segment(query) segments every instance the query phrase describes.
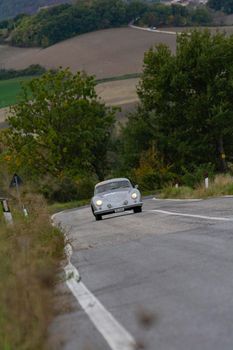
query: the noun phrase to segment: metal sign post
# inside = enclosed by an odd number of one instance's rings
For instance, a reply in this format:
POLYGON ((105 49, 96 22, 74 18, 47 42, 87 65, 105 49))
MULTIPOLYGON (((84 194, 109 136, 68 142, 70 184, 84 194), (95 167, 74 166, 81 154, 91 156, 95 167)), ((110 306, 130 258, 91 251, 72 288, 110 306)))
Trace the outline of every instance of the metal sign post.
POLYGON ((29 216, 28 215, 27 209, 26 209, 22 203, 21 198, 19 186, 23 183, 22 179, 15 173, 13 176, 13 177, 10 184, 10 188, 16 188, 16 190, 19 206, 22 210, 24 214, 25 217, 29 216))
POLYGON ((14 178, 16 190, 19 204, 20 208, 22 208, 22 204, 21 199, 19 188, 18 177, 19 176, 15 175, 14 178))

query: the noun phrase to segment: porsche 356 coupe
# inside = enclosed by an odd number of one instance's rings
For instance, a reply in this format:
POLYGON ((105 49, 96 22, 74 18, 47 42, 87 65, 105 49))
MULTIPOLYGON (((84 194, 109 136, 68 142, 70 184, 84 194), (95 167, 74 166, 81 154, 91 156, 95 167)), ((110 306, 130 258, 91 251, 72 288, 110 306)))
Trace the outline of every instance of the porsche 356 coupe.
POLYGON ((91 208, 94 215, 97 221, 102 219, 102 216, 107 214, 120 213, 125 211, 132 210, 136 213, 142 212, 142 203, 140 191, 138 189, 136 184, 135 188, 127 178, 116 178, 97 183, 94 190, 94 195, 91 201, 91 208))

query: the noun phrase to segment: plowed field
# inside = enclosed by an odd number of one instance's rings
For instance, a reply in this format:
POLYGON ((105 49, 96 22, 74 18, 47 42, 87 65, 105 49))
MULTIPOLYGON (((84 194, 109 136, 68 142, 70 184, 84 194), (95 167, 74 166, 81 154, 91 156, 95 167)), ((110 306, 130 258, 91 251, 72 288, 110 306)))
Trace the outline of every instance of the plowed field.
MULTIPOLYGON (((78 70, 84 70, 89 74, 94 74, 98 79, 117 76, 134 73, 138 73, 142 71, 144 53, 152 46, 161 43, 167 44, 175 53, 176 39, 175 35, 156 32, 139 30, 126 27, 122 28, 103 30, 78 36, 62 42, 45 49, 35 48, 26 49, 22 48, 17 48, 0 45, 0 68, 9 68, 22 69, 27 67, 32 64, 39 64, 47 68, 69 67, 74 72, 78 70)), ((125 111, 132 108, 137 100, 136 87, 137 79, 131 79, 114 82, 116 81, 100 84, 97 88, 98 94, 104 99, 107 104, 114 105, 121 105, 125 111)), ((224 30, 230 34, 233 32, 233 27, 225 27, 220 30, 224 30)), ((168 31, 181 31, 181 28, 167 28, 168 31)), ((1 119, 3 119, 4 112, 1 119)))
POLYGON ((6 68, 12 68, 21 69, 33 64, 37 63, 48 68, 56 68, 60 66, 65 67, 70 67, 72 71, 84 70, 91 74, 95 74, 98 78, 102 78, 140 72, 142 67, 144 52, 149 49, 152 45, 163 42, 170 46, 172 50, 175 50, 175 43, 176 39, 174 35, 155 33, 142 31, 129 28, 118 28, 116 29, 103 30, 82 35, 73 38, 62 42, 45 49, 35 49, 6 48, 0 47, 0 65, 6 68))

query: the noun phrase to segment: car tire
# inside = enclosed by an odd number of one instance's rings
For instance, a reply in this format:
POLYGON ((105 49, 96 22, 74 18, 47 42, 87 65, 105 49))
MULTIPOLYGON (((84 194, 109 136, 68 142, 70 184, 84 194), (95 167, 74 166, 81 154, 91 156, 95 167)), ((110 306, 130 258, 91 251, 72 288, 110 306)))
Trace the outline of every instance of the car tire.
POLYGON ((142 212, 142 207, 140 206, 141 207, 136 207, 132 210, 134 210, 134 213, 138 213, 142 212))
POLYGON ((95 215, 96 221, 98 221, 102 220, 102 216, 99 214, 97 214, 95 215))

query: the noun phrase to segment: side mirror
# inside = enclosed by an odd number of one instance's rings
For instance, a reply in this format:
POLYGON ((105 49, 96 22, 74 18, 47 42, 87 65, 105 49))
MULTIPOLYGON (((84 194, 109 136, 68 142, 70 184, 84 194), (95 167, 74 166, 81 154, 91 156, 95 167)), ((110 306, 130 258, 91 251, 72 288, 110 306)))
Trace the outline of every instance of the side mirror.
POLYGON ((137 183, 134 187, 137 189, 138 189, 138 185, 137 183))

